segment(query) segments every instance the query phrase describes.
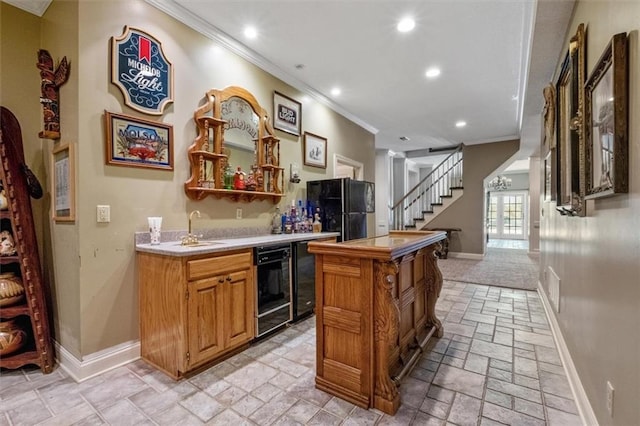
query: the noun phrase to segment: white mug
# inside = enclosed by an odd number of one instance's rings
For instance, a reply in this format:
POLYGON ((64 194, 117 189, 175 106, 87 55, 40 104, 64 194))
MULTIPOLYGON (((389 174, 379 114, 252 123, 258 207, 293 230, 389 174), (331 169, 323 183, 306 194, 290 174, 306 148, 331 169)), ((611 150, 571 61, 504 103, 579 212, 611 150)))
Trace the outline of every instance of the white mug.
POLYGON ((148 217, 149 230, 150 234, 150 244, 154 245, 156 244, 160 244, 162 217, 148 217))

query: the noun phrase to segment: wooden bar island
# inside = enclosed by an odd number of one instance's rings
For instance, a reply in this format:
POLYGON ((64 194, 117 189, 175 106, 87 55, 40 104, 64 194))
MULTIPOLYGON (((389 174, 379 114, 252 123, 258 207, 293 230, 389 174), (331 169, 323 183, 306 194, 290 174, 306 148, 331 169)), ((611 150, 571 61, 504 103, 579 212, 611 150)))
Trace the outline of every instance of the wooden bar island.
POLYGON ((442 286, 442 276, 438 268, 435 252, 447 233, 436 231, 392 231, 388 235, 338 243, 324 242, 310 242, 307 249, 316 256, 316 324, 317 330, 316 387, 364 408, 374 407, 388 414, 395 414, 400 404, 398 388, 401 379, 409 372, 420 356, 432 336, 442 337, 443 328, 435 313, 435 305, 442 286))

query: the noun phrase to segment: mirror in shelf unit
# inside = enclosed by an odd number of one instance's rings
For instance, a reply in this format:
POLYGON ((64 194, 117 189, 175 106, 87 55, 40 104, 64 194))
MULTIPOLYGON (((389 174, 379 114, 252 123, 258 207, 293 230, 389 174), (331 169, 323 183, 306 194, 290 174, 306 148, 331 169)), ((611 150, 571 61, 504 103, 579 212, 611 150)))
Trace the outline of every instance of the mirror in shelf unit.
POLYGON ((191 176, 185 184, 185 191, 188 197, 195 200, 201 200, 211 195, 217 198, 230 198, 236 201, 247 201, 269 199, 276 204, 282 196, 284 172, 279 163, 279 139, 275 137, 266 110, 261 107, 253 95, 243 88, 231 86, 221 90, 211 89, 205 94, 205 104, 197 109, 194 113, 198 134, 188 151, 191 170, 191 176), (242 170, 246 184, 244 189, 235 188, 232 177, 239 165, 242 170))

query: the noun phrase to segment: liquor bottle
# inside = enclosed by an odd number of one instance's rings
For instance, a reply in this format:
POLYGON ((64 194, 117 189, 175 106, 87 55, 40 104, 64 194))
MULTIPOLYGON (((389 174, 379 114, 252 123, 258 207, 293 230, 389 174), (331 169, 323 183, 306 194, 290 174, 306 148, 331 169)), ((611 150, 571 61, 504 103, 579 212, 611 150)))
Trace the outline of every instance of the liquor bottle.
POLYGON ((293 231, 291 216, 286 213, 285 214, 285 225, 284 230, 285 234, 291 234, 293 231))
POLYGON ((314 234, 315 233, 323 232, 322 231, 322 225, 320 219, 320 209, 316 207, 316 212, 314 216, 314 220, 312 226, 314 234))
POLYGON ((306 232, 310 233, 313 229, 312 225, 313 223, 313 217, 310 211, 308 209, 308 214, 305 218, 305 224, 306 232))
POLYGON ((291 201, 290 216, 290 220, 291 224, 292 232, 297 232, 296 229, 296 221, 298 213, 295 206, 295 201, 293 200, 291 201))
POLYGON ((303 233, 308 232, 307 225, 307 213, 305 207, 302 207, 302 212, 300 216, 300 232, 303 233))
POLYGON ((282 216, 280 212, 280 210, 278 206, 276 206, 276 210, 273 217, 272 224, 272 233, 275 234, 281 234, 282 232, 282 216))

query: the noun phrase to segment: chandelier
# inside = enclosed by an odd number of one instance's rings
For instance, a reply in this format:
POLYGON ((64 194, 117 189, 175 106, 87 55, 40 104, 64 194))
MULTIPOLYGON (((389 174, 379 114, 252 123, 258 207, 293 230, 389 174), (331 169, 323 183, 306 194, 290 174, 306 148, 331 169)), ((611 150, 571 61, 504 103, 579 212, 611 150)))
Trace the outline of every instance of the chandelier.
POLYGON ((489 183, 489 187, 495 190, 500 191, 505 190, 511 187, 512 180, 509 178, 499 175, 492 179, 489 183))

